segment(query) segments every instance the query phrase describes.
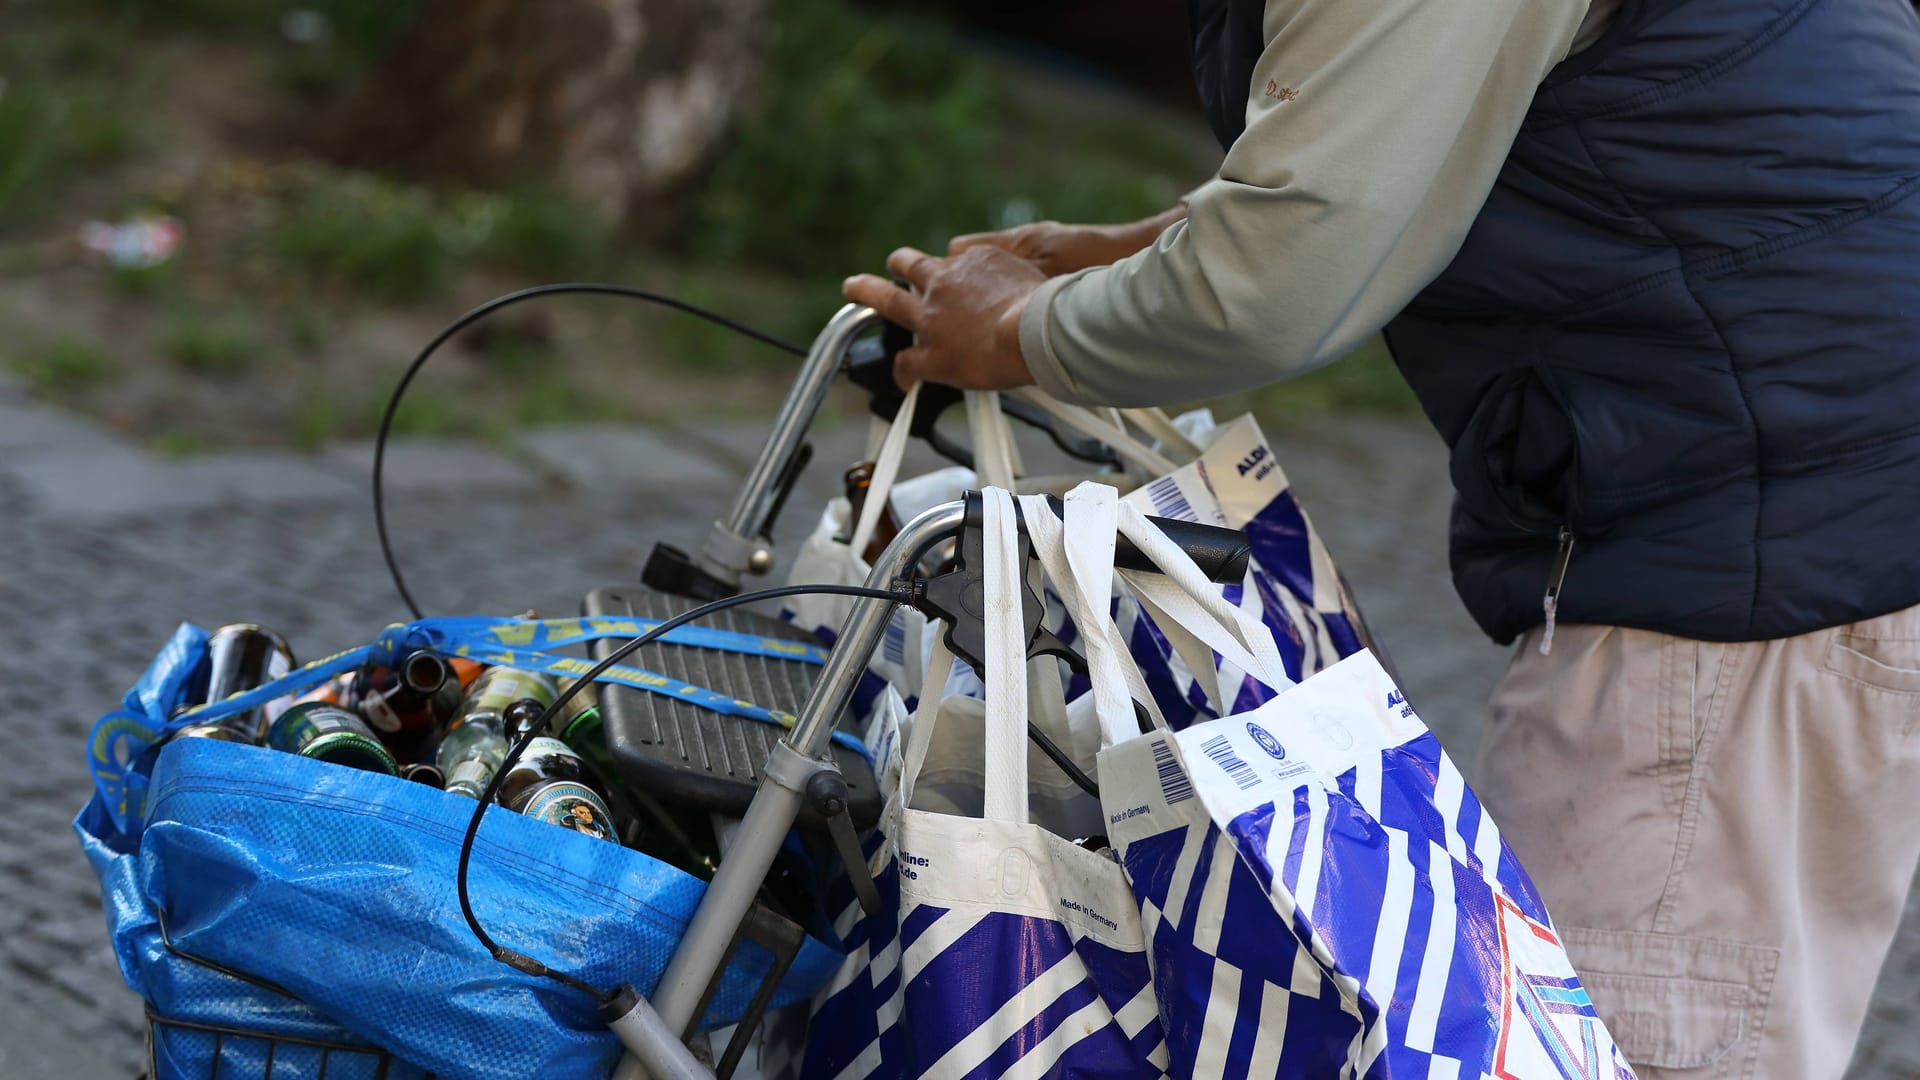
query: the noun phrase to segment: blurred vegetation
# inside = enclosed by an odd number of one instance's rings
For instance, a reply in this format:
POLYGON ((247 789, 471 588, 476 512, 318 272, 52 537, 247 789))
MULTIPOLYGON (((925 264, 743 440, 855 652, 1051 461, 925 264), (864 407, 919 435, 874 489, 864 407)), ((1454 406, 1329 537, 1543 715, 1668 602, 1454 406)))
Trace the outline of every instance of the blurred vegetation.
POLYGON ((7 367, 24 380, 36 393, 53 400, 64 401, 113 377, 119 368, 113 356, 96 342, 67 336, 43 346, 9 357, 7 367))
POLYGON ((61 184, 83 171, 108 165, 125 157, 136 145, 136 130, 131 107, 137 85, 128 80, 122 62, 131 41, 127 27, 118 22, 102 25, 83 21, 29 33, 0 31, 0 221, 17 219, 44 206, 61 184))
POLYGON ((742 122, 695 202, 691 248, 706 258, 749 260, 781 270, 837 280, 853 269, 877 267, 892 248, 909 243, 941 254, 952 235, 1046 218, 1098 222, 1133 220, 1164 209, 1206 175, 1209 164, 1159 126, 1115 116, 1086 124, 1086 116, 1021 100, 1005 68, 963 48, 948 28, 928 19, 874 15, 831 0, 779 0, 757 109, 742 122))
MULTIPOLYGON (((169 79, 192 73, 196 50, 246 42, 261 62, 236 91, 280 96, 290 121, 373 66, 419 11, 421 0, 14 0, 23 17, 0 33, 0 231, 33 235, 57 208, 62 222, 162 208, 188 223, 183 257, 151 269, 104 269, 98 279, 107 301, 137 313, 109 351, 86 336, 48 332, 4 361, 40 395, 125 414, 106 390, 145 367, 116 354, 150 352, 175 380, 204 380, 205 394, 171 395, 125 422, 164 452, 191 453, 208 440, 263 437, 305 448, 374 430, 406 350, 387 342, 420 336, 479 296, 544 280, 606 278, 659 289, 805 343, 839 302, 838 281, 907 243, 940 253, 950 236, 1037 220, 1121 222, 1165 209, 1217 163, 1205 140, 1165 117, 1061 86, 975 49, 938 21, 856 10, 844 0, 776 0, 763 80, 707 176, 642 244, 566 198, 537 188, 492 192, 437 189, 313 162, 279 144, 216 150, 183 191, 129 178, 178 135, 162 109, 169 79), (282 410, 242 436, 210 422, 198 437, 173 410, 202 398, 228 410, 235 395, 282 410), (350 329, 381 320, 392 325, 379 354, 362 356, 350 329)), ((755 387, 776 392, 790 360, 695 318, 587 300, 570 334, 501 335, 443 357, 396 418, 402 435, 498 434, 504 425, 683 414, 685 405, 652 399, 653 375, 626 375, 635 355, 677 381, 751 378, 755 387)), ((1217 408, 1407 410, 1412 397, 1376 341, 1350 359, 1298 380, 1215 403, 1217 408)), ((706 395, 713 416, 744 406, 739 384, 706 395)), ((31 256, 0 243, 0 273, 31 256)))
POLYGON ((322 173, 292 194, 287 212, 275 230, 272 245, 288 269, 355 290, 372 300, 403 305, 435 297, 467 265, 487 265, 531 279, 565 275, 589 275, 601 268, 611 233, 611 227, 584 209, 560 197, 536 192, 498 194, 441 192, 363 173, 322 173))
POLYGON ((163 350, 179 367, 194 374, 218 377, 236 376, 258 367, 266 358, 252 320, 249 316, 235 311, 213 316, 199 309, 187 309, 176 313, 165 333, 163 350))

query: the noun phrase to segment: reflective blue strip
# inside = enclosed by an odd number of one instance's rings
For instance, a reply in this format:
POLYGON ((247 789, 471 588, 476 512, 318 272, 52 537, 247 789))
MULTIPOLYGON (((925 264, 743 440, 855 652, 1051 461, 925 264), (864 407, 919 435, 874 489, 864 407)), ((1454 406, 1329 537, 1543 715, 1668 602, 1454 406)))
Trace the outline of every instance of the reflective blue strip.
MULTIPOLYGON (((614 683, 682 700, 713 711, 776 724, 790 729, 797 719, 789 712, 768 709, 760 705, 634 667, 614 665, 598 676, 597 681, 614 683)), ((491 665, 502 665, 560 676, 579 677, 592 668, 595 662, 573 657, 561 657, 529 650, 508 648, 486 643, 450 642, 449 654, 491 665)), ((859 753, 871 762, 871 755, 860 740, 845 732, 835 731, 832 740, 859 753)))
MULTIPOLYGON (((406 628, 406 639, 417 644, 456 640, 471 642, 485 641, 503 647, 552 652, 594 640, 635 638, 660 626, 662 620, 608 617, 586 617, 573 619, 506 621, 493 618, 437 618, 422 620, 406 628)), ((687 646, 824 665, 829 650, 810 642, 689 625, 670 630, 658 640, 687 646)))
MULTIPOLYGON (((592 668, 595 662, 502 643, 498 629, 542 623, 502 624, 495 620, 465 619, 430 619, 406 626, 390 625, 373 646, 352 650, 301 668, 274 682, 191 711, 165 724, 167 732, 186 724, 219 719, 313 687, 369 661, 390 668, 406 653, 421 647, 491 665, 501 665, 578 678, 592 668), (473 636, 462 633, 467 624, 489 632, 473 636)), ((789 728, 796 722, 794 715, 629 665, 614 665, 596 679, 671 697, 723 714, 740 716, 789 728)), ((559 646, 604 637, 627 637, 634 621, 606 620, 609 625, 578 636, 552 636, 549 643, 559 646)), ((872 759, 864 744, 848 733, 836 732, 833 740, 872 759)), ((558 624, 580 623, 584 620, 560 620, 558 624)))
MULTIPOLYGON (((218 720, 312 688, 369 663, 391 667, 410 650, 425 648, 482 662, 577 677, 592 667, 592 662, 543 651, 608 638, 633 638, 659 625, 658 620, 602 618, 505 622, 495 618, 437 618, 387 626, 373 645, 349 650, 306 665, 266 685, 168 717, 160 694, 130 693, 125 706, 100 719, 89 741, 89 767, 118 825, 137 828, 143 784, 132 770, 145 749, 185 725, 218 720)), ((711 710, 792 728, 793 715, 634 667, 615 665, 597 679, 671 697, 711 710)), ((696 647, 822 664, 829 650, 813 644, 697 627, 680 627, 659 639, 696 647)), ((177 638, 155 663, 176 680, 204 654, 205 631, 183 626, 193 636, 177 638)), ((831 738, 872 763, 872 755, 858 738, 836 730, 831 738)), ((162 673, 150 670, 138 690, 162 673)))

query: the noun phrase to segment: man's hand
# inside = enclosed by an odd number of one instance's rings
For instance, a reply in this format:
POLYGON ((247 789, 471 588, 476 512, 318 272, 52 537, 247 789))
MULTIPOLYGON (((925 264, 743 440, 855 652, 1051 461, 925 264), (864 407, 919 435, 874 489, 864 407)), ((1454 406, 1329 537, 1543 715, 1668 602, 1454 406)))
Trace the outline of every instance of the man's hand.
POLYGON ((919 335, 916 345, 898 354, 894 370, 895 381, 904 389, 922 380, 965 389, 996 390, 1030 385, 1034 382, 1019 347, 1019 325, 1027 300, 1048 276, 1032 263, 997 247, 981 245, 944 260, 911 248, 900 248, 887 258, 887 271, 914 284, 917 295, 875 275, 859 275, 845 280, 842 291, 848 300, 868 306, 919 335))
POLYGON ((1004 230, 960 236, 950 242, 949 255, 954 256, 979 247, 996 247, 1034 263, 1049 276, 1058 276, 1091 267, 1109 265, 1138 252, 1155 241, 1167 226, 1184 217, 1184 207, 1177 207, 1158 215, 1127 224, 1107 225, 1064 224, 1053 221, 1036 222, 1004 230))

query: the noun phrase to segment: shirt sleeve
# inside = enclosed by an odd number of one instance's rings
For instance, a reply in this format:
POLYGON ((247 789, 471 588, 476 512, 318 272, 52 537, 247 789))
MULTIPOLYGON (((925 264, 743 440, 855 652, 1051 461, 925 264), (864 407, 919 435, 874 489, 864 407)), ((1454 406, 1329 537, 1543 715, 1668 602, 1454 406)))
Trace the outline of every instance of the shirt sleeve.
POLYGON ((1228 152, 1217 177, 1188 196, 1188 218, 1167 228, 1154 245, 1119 263, 1051 280, 1030 299, 1021 322, 1021 349, 1039 386, 1059 398, 1086 404, 1145 406, 1197 400, 1298 375, 1344 355, 1387 322, 1450 261, 1491 189, 1540 81, 1568 53, 1588 0, 1269 0, 1264 17, 1266 44, 1251 81, 1246 129, 1228 152))

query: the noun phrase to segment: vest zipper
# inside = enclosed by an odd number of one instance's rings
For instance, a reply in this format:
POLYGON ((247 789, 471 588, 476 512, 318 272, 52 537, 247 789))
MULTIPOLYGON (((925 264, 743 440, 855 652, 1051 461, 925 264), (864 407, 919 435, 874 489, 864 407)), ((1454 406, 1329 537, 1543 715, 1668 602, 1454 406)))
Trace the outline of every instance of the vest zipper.
POLYGON ((1575 537, 1570 527, 1562 523, 1558 529, 1558 547, 1543 600, 1544 630, 1539 649, 1540 656, 1550 655, 1556 624, 1558 602, 1575 544, 1575 537))

